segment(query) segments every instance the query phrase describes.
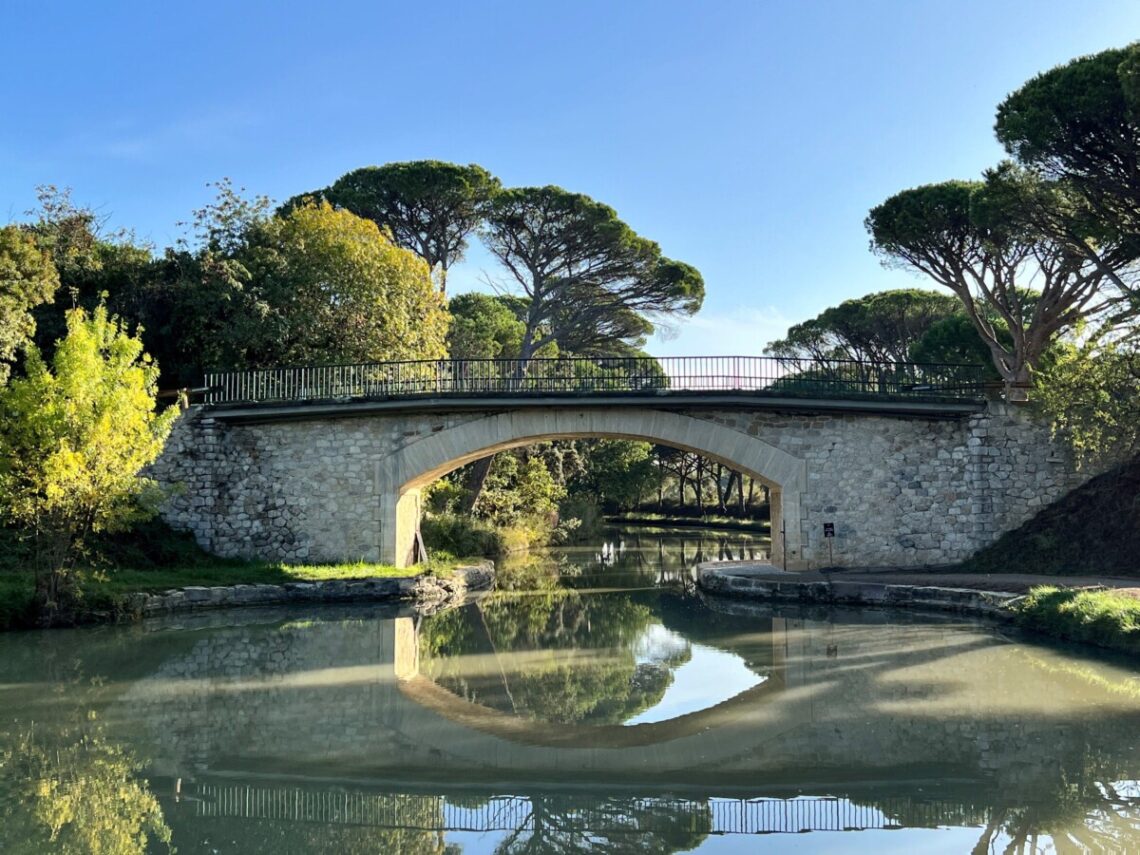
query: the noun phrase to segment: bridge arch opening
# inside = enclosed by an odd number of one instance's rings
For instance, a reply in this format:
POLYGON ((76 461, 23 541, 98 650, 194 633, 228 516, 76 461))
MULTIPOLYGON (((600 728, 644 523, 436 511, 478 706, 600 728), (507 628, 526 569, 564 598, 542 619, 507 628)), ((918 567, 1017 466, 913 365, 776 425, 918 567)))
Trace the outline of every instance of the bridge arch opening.
POLYGON ((753 436, 705 419, 674 412, 636 408, 611 408, 592 410, 541 410, 500 413, 461 423, 417 439, 378 465, 376 486, 381 505, 380 560, 401 567, 415 563, 414 540, 422 508, 421 489, 447 473, 490 454, 540 442, 564 439, 609 438, 645 441, 693 452, 745 473, 769 488, 771 503, 772 563, 792 569, 802 569, 800 497, 806 481, 804 461, 753 436))

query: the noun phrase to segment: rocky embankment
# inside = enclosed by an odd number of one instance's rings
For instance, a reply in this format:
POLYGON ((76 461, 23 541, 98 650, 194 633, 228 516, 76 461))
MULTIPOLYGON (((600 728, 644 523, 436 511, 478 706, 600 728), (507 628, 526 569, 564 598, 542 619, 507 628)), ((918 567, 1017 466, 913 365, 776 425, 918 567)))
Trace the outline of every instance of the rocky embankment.
POLYGON ((448 576, 422 575, 408 577, 349 579, 308 582, 292 582, 279 585, 265 584, 241 584, 230 586, 206 587, 193 586, 156 593, 140 593, 127 596, 124 603, 127 612, 140 617, 176 612, 237 607, 291 604, 327 604, 375 601, 411 601, 422 607, 431 608, 462 601, 469 592, 489 589, 493 585, 495 574, 493 562, 486 562, 457 568, 448 576))

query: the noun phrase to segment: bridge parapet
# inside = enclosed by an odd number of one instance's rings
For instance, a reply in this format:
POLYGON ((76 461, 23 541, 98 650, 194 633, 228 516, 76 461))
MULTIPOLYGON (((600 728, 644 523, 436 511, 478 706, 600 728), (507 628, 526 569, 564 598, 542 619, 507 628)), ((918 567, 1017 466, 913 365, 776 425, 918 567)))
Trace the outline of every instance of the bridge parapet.
POLYGON ((565 396, 574 398, 621 395, 649 396, 735 393, 761 397, 960 403, 984 401, 984 373, 981 365, 927 364, 739 356, 711 356, 703 357, 616 357, 513 360, 432 360, 282 368, 207 374, 205 402, 214 406, 451 397, 492 397, 565 396))

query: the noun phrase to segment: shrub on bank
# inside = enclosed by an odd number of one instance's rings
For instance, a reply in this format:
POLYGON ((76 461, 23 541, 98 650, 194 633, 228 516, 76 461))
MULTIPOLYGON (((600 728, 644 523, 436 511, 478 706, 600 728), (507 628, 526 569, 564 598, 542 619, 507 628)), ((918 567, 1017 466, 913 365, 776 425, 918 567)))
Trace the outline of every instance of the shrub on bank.
POLYGON ((1140 652, 1140 598, 1106 589, 1061 588, 1054 586, 1037 586, 1016 607, 1017 623, 1023 627, 1065 639, 1134 652, 1140 652))
POLYGON ((565 525, 556 527, 551 520, 541 517, 522 518, 509 525, 496 525, 492 522, 467 515, 447 512, 426 515, 421 522, 421 532, 430 554, 441 551, 458 556, 484 556, 494 558, 543 546, 566 536, 565 525))
POLYGON ((453 555, 494 557, 503 554, 506 550, 503 533, 490 523, 470 516, 452 513, 440 513, 425 516, 421 523, 421 532, 429 552, 443 550, 453 555))

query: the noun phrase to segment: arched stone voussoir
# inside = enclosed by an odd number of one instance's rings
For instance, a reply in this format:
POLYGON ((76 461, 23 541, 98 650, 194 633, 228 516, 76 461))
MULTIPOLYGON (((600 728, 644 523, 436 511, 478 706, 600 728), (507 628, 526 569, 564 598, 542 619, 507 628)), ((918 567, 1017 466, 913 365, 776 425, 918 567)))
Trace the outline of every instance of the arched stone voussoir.
POLYGON ((573 438, 620 438, 652 442, 702 454, 785 490, 802 491, 806 480, 804 461, 762 440, 713 422, 667 411, 631 408, 621 409, 574 411, 567 410, 519 411, 498 414, 443 430, 412 443, 395 455, 385 474, 400 492, 425 486, 459 466, 496 452, 536 442, 573 438))
MULTIPOLYGON (((806 484, 806 462, 754 436, 710 421, 673 412, 640 408, 521 410, 490 415, 427 435, 388 457, 378 468, 376 489, 381 505, 380 560, 403 567, 414 560, 414 537, 420 510, 420 489, 462 465, 496 452, 541 441, 596 437, 640 440, 666 445, 699 454, 746 472, 773 490, 772 531, 780 531, 780 508, 788 508, 799 514, 799 496, 806 484)), ((773 560, 783 560, 784 550, 795 563, 800 553, 800 520, 788 518, 785 535, 772 545, 773 560)))

